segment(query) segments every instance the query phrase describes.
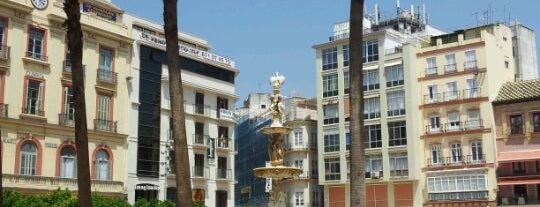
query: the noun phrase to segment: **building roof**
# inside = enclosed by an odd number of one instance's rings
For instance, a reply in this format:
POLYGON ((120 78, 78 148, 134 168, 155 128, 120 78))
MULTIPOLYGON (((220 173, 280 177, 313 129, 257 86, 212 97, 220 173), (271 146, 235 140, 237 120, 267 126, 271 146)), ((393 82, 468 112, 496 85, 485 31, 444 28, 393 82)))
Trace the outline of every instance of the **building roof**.
POLYGON ((501 88, 497 96, 493 102, 493 105, 499 105, 516 103, 530 101, 535 101, 540 100, 540 79, 535 79, 533 80, 529 80, 518 82, 512 82, 504 84, 501 88))

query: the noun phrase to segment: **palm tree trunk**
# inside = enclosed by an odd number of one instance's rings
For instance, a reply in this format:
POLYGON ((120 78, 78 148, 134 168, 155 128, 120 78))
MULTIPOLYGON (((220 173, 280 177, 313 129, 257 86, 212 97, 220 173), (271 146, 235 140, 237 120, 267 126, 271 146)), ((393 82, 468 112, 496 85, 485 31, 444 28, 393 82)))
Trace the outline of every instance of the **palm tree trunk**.
POLYGON ((351 0, 350 13, 350 36, 349 40, 350 54, 349 62, 350 60, 350 80, 351 94, 350 92, 351 120, 350 128, 351 136, 350 163, 351 168, 350 187, 350 206, 361 207, 366 206, 365 162, 365 148, 363 138, 364 132, 363 107, 363 92, 362 88, 363 82, 363 69, 362 52, 363 33, 364 0, 351 0))
POLYGON ((171 100, 172 123, 172 135, 174 142, 174 146, 175 174, 177 191, 176 194, 176 207, 188 207, 192 206, 191 184, 190 171, 185 124, 185 118, 183 100, 183 91, 180 66, 179 63, 180 58, 179 54, 178 35, 177 12, 177 0, 164 0, 164 26, 166 41, 166 48, 169 77, 170 96, 171 100))
POLYGON ((64 10, 67 16, 64 26, 67 28, 68 47, 70 51, 72 72, 72 82, 74 105, 75 137, 77 152, 77 179, 79 202, 79 207, 91 207, 91 185, 89 165, 88 139, 85 95, 84 84, 84 74, 82 62, 82 45, 83 47, 82 33, 80 21, 80 7, 79 0, 66 0, 64 4, 64 10))

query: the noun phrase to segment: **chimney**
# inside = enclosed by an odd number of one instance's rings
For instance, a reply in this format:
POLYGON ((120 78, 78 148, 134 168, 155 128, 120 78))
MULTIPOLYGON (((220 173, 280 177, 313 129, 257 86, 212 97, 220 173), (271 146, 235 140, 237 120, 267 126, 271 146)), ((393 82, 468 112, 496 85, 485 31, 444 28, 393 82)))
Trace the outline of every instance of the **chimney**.
POLYGON ((379 13, 379 8, 378 4, 375 4, 375 25, 378 25, 379 23, 380 18, 379 13))

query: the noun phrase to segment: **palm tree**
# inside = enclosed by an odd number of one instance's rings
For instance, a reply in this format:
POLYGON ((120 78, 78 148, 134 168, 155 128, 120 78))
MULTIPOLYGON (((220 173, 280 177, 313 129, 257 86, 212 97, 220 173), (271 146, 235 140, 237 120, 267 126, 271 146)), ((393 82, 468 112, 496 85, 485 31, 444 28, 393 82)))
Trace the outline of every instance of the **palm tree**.
POLYGON ((177 0, 163 0, 164 4, 164 27, 166 42, 167 63, 168 67, 172 118, 172 137, 174 141, 174 146, 175 174, 177 191, 176 194, 176 206, 179 207, 192 206, 191 190, 190 167, 187 146, 185 123, 185 118, 183 100, 183 91, 180 67, 179 62, 180 58, 179 54, 178 35, 177 12, 177 0))
POLYGON ((362 88, 363 82, 363 68, 362 53, 364 4, 364 0, 351 0, 350 11, 350 36, 349 40, 350 58, 349 57, 350 64, 349 68, 350 74, 350 83, 351 91, 350 95, 351 117, 350 129, 351 135, 350 164, 351 168, 350 187, 350 206, 361 207, 366 206, 365 166, 365 156, 364 154, 365 148, 363 140, 364 122, 362 112, 363 114, 363 92, 362 88))
POLYGON ((82 58, 83 36, 80 21, 80 7, 79 0, 66 0, 64 4, 64 8, 67 18, 63 25, 67 28, 68 47, 70 52, 72 72, 72 81, 74 105, 75 136, 77 152, 77 179, 79 202, 79 207, 91 207, 91 185, 89 165, 88 139, 87 128, 87 122, 84 83, 84 72, 82 69, 82 58))

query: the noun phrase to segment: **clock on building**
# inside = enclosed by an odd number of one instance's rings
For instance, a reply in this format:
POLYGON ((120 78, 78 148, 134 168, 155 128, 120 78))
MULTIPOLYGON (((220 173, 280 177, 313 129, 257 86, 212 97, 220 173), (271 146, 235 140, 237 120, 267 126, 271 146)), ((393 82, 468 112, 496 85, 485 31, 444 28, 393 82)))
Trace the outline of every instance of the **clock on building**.
POLYGON ((33 5, 36 9, 42 10, 46 8, 48 4, 48 0, 31 0, 31 1, 33 5))

